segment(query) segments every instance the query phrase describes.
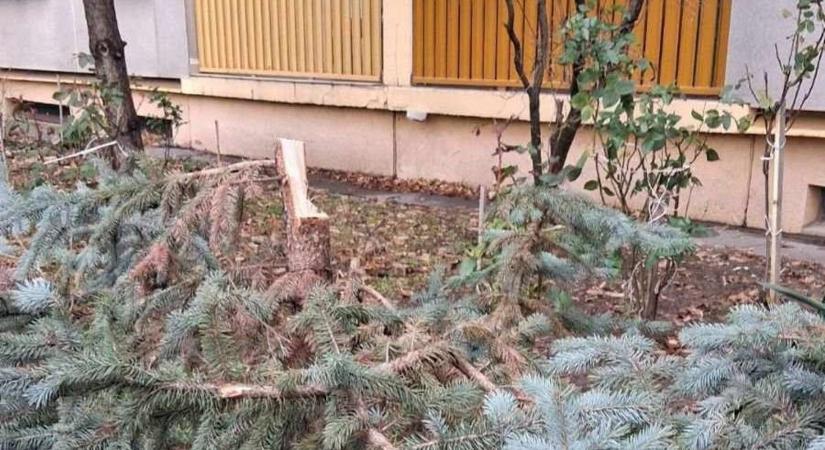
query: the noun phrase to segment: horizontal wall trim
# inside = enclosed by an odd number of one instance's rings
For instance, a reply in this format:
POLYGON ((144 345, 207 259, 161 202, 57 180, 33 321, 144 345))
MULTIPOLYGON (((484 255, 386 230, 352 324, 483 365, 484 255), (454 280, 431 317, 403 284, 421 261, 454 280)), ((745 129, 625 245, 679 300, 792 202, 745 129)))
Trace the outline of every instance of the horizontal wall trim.
MULTIPOLYGON (((149 91, 156 86, 162 91, 173 94, 211 97, 242 100, 393 111, 399 112, 414 111, 430 114, 500 120, 514 119, 524 121, 529 119, 527 98, 524 93, 513 90, 504 91, 492 89, 416 86, 391 86, 369 83, 272 79, 209 75, 184 78, 179 83, 166 80, 141 80, 132 87, 141 91, 149 91)), ((686 98, 675 100, 673 111, 692 121, 690 114, 691 110, 728 109, 737 117, 753 112, 749 107, 724 105, 712 99, 686 98)), ((825 139, 825 115, 813 113, 801 116, 796 125, 789 133, 790 137, 825 139)), ((57 74, 43 72, 7 71, 0 73, 0 78, 10 82, 44 83, 57 85, 57 74)), ((542 95, 542 117, 548 118, 545 123, 556 117, 555 100, 567 98, 565 94, 549 92, 542 95)), ((61 78, 65 86, 72 83, 87 84, 92 78, 88 76, 70 75, 61 78)), ((747 134, 752 135, 765 134, 757 123, 747 134)), ((726 132, 716 130, 720 134, 736 134, 735 130, 726 132)))
MULTIPOLYGON (((0 67, 0 83, 7 81, 57 84, 59 80, 63 84, 67 86, 72 85, 90 85, 96 81, 95 75, 85 73, 78 73, 24 70, 16 69, 11 69, 0 67)), ((135 90, 148 92, 156 89, 162 92, 171 93, 180 93, 181 83, 179 79, 132 77, 132 89, 135 90)))
MULTIPOLYGON (((413 84, 431 86, 480 87, 517 88, 521 88, 521 83, 518 81, 506 81, 475 79, 477 80, 464 80, 448 78, 413 76, 413 84)), ((686 95, 699 96, 718 96, 720 92, 720 88, 710 87, 688 87, 679 87, 680 92, 686 95)), ((567 89, 562 86, 555 86, 551 85, 545 87, 546 90, 553 91, 551 90, 563 91, 567 89)), ((641 85, 641 91, 645 91, 646 87, 641 85)))

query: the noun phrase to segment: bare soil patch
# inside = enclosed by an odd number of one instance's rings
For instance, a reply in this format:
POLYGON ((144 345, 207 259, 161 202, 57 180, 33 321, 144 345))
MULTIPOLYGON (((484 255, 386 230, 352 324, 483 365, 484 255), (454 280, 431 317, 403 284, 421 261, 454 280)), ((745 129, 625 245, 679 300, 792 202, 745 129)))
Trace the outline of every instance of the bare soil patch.
MULTIPOLYGON (((335 270, 345 274, 353 258, 357 257, 367 282, 385 295, 403 300, 424 287, 429 274, 439 266, 451 269, 460 263, 467 249, 477 238, 477 212, 471 209, 418 206, 317 191, 312 192, 314 202, 333 218, 331 233, 335 270)), ((676 276, 660 302, 660 318, 680 325, 699 320, 721 320, 733 305, 757 302, 765 259, 751 253, 727 248, 701 247, 680 266, 676 276)), ((282 251, 280 244, 282 206, 275 187, 266 186, 274 194, 257 200, 249 208, 239 242, 242 248, 236 262, 238 270, 247 271, 263 284, 278 274, 282 251)), ((94 170, 86 160, 74 159, 55 165, 43 164, 51 156, 31 149, 18 149, 9 155, 12 182, 19 187, 28 188, 47 182, 70 187, 79 182, 94 182, 94 170)), ((391 178, 313 170, 317 174, 365 188, 391 191, 429 193, 474 199, 478 192, 470 187, 448 183, 427 181, 400 181, 391 178)), ((620 283, 607 280, 588 280, 572 293, 576 301, 587 312, 623 314, 620 283)), ((783 273, 783 283, 789 287, 814 296, 825 295, 825 267, 811 262, 788 260, 783 273)), ((184 158, 164 162, 158 161, 158 170, 196 170, 206 165, 204 161, 184 158)))

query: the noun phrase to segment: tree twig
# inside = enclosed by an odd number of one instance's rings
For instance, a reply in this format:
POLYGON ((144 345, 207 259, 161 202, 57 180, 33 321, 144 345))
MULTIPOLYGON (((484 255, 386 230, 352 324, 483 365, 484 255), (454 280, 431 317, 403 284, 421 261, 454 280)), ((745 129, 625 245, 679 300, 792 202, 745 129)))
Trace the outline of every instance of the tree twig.
POLYGON ((375 447, 382 450, 396 450, 396 448, 388 439, 385 435, 374 428, 369 428, 367 431, 367 439, 370 444, 375 447))
POLYGON ((496 390, 499 388, 489 378, 465 359, 459 356, 454 356, 454 366, 468 378, 475 381, 488 393, 496 390))
MULTIPOLYGON (((219 398, 224 399, 255 398, 267 398, 281 400, 312 398, 323 397, 329 394, 329 390, 325 386, 312 384, 304 386, 298 386, 290 390, 284 390, 271 385, 258 385, 238 383, 228 383, 224 384, 208 383, 200 383, 195 386, 197 389, 210 392, 219 398)), ((192 386, 178 383, 164 385, 167 389, 180 390, 187 390, 192 388, 192 386)))
POLYGON ((222 167, 207 169, 199 171, 179 174, 176 178, 179 180, 185 180, 195 178, 204 178, 235 172, 262 167, 275 166, 275 161, 270 159, 263 160, 246 161, 237 163, 222 167))
POLYGON ((395 305, 388 299, 375 289, 365 284, 360 286, 360 290, 366 293, 377 300, 386 308, 394 312, 396 309, 395 305))
POLYGON ((55 164, 63 161, 87 155, 98 151, 104 149, 118 145, 118 141, 111 141, 111 142, 86 149, 72 154, 57 158, 45 161, 44 164, 47 165, 55 164))

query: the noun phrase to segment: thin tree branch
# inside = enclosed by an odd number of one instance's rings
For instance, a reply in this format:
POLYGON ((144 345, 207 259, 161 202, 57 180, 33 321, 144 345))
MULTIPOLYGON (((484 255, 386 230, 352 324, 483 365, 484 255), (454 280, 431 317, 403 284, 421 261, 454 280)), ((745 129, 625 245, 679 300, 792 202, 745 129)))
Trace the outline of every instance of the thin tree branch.
MULTIPOLYGON (((275 166, 275 161, 267 159, 268 160, 258 160, 241 162, 226 166, 202 170, 195 172, 183 173, 176 176, 176 179, 181 180, 186 180, 196 178, 204 178, 226 174, 261 167, 275 166)), ((281 179, 279 177, 275 179, 281 179)))
MULTIPOLYGON (((304 399, 322 397, 328 395, 330 391, 325 387, 321 385, 313 385, 299 386, 289 390, 284 390, 274 386, 268 385, 256 385, 237 383, 215 384, 217 383, 201 383, 196 385, 197 389, 209 392, 221 399, 256 398, 267 398, 281 400, 304 399)), ((191 390, 193 386, 179 383, 165 384, 164 388, 175 390, 191 390)))
POLYGON ((549 62, 549 46, 550 42, 549 29, 549 24, 547 12, 546 0, 539 0, 537 6, 538 16, 538 43, 532 78, 533 78, 532 85, 533 89, 540 93, 543 84, 546 68, 549 62))
POLYGON ((507 20, 505 24, 505 28, 513 48, 514 54, 514 65, 517 73, 522 84, 525 89, 531 89, 531 84, 524 69, 524 54, 522 44, 515 30, 515 9, 513 0, 506 0, 505 2, 507 10, 507 20))
POLYGON ((496 390, 497 386, 485 375, 466 360, 457 356, 455 359, 455 367, 468 378, 475 381, 488 393, 496 390))
POLYGON ((623 19, 619 29, 619 35, 627 34, 632 32, 640 16, 644 6, 645 0, 632 0, 625 11, 623 19))

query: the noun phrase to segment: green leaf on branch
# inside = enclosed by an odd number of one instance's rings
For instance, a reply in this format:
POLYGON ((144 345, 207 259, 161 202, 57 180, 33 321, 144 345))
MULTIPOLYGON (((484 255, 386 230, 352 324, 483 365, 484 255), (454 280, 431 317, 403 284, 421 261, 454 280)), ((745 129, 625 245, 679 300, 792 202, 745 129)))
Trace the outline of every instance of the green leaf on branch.
POLYGON ((635 92, 635 83, 631 80, 617 80, 613 85, 613 89, 619 96, 630 95, 635 92))
POLYGON ((610 108, 616 105, 620 100, 620 95, 614 87, 607 87, 602 90, 601 95, 602 101, 605 108, 610 108))
POLYGON ((661 150, 665 146, 667 141, 665 135, 660 133, 652 133, 645 138, 642 145, 642 148, 645 153, 661 150))
POLYGON ((571 100, 571 106, 576 109, 581 110, 590 105, 591 101, 591 97, 587 93, 581 92, 573 96, 571 100))

